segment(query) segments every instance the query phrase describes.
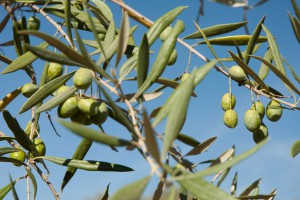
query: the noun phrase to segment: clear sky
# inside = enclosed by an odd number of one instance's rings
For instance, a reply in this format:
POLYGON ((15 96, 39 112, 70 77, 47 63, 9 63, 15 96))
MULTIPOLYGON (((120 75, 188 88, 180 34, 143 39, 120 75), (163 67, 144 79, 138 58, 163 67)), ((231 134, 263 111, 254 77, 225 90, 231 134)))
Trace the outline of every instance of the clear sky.
MULTIPOLYGON (((281 200, 291 199, 295 200, 300 198, 299 177, 299 170, 300 162, 299 157, 292 159, 289 153, 290 147, 299 138, 299 111, 284 110, 282 119, 276 123, 271 122, 266 119, 262 120, 269 128, 269 142, 256 154, 234 167, 221 187, 226 191, 230 192, 230 184, 235 172, 238 171, 238 194, 254 181, 261 178, 261 193, 267 194, 277 187, 278 194, 276 199, 281 200)), ((195 163, 216 158, 235 144, 237 155, 254 146, 251 133, 246 129, 243 123, 243 116, 246 110, 250 108, 251 102, 250 92, 245 88, 239 87, 233 82, 232 90, 237 100, 236 110, 239 116, 239 125, 234 129, 228 129, 223 123, 223 112, 220 106, 221 96, 228 91, 228 79, 213 69, 195 91, 199 97, 191 99, 187 120, 182 132, 192 136, 202 141, 214 136, 218 138, 209 150, 199 156, 189 158, 195 163)), ((111 183, 111 193, 124 185, 147 175, 151 170, 148 164, 136 151, 131 152, 119 147, 119 154, 102 145, 94 144, 85 159, 99 160, 127 165, 135 169, 134 172, 124 173, 90 172, 79 170, 61 195, 61 199, 91 199, 104 191, 107 184, 111 183)), ((248 12, 249 29, 251 33, 260 19, 267 14, 265 24, 276 38, 280 51, 297 73, 300 74, 299 63, 299 44, 293 34, 288 17, 287 11, 293 11, 290 1, 271 0, 261 6, 248 12)), ((178 6, 185 5, 190 6, 177 18, 185 21, 186 29, 181 37, 195 31, 194 21, 196 18, 199 6, 199 1, 176 0, 167 0, 135 1, 129 0, 125 2, 153 21, 166 12, 178 6)), ((79 137, 74 135, 55 122, 55 127, 63 137, 57 137, 51 127, 46 115, 42 113, 40 124, 42 137, 47 146, 47 155, 71 158, 73 153, 80 141, 79 137)), ((204 0, 205 4, 204 11, 205 15, 200 17, 199 25, 203 28, 211 25, 238 22, 242 20, 243 10, 239 8, 231 8, 204 0)), ((30 81, 24 72, 19 71, 15 73, 0 76, 0 96, 2 97, 16 88, 30 81)), ((184 71, 188 61, 188 51, 177 43, 177 49, 179 56, 176 64, 165 71, 164 77, 173 78, 184 71)), ((8 172, 15 178, 24 175, 24 168, 14 168, 12 164, 0 163, 0 188, 9 183, 8 172)), ((26 99, 20 95, 13 104, 9 105, 7 109, 18 119, 22 127, 25 127, 31 116, 30 112, 18 115, 18 111, 26 99)), ((47 162, 47 165, 51 172, 49 179, 58 191, 66 168, 47 162)), ((104 125, 105 132, 127 139, 131 138, 128 132, 109 119, 104 125)), ((53 199, 51 192, 36 173, 39 184, 37 199, 53 199)), ((266 82, 286 95, 290 95, 280 80, 271 73, 266 82)), ((107 1, 114 14, 114 19, 119 27, 121 16, 121 10, 111 2, 107 1)), ((160 100, 156 100, 147 104, 148 111, 162 104, 162 100, 166 99, 171 90, 167 90, 160 100)), ((56 30, 39 15, 42 20, 41 30, 49 34, 54 34, 56 30)), ((0 43, 12 39, 10 24, 0 35, 0 43)), ((18 183, 17 189, 20 199, 26 195, 26 182, 23 180, 18 183)), ((221 57, 228 56, 227 50, 236 51, 234 47, 216 47, 217 54, 221 57)), ((205 63, 193 55, 191 62, 191 69, 200 67, 205 63)), ((136 44, 140 43, 142 33, 147 30, 140 24, 135 35, 136 44)), ((153 178, 144 195, 151 195, 157 183, 157 178, 153 178)), ((0 119, 0 130, 8 135, 12 135, 4 121, 1 114, 0 119)), ((213 58, 206 46, 201 46, 196 49, 209 58, 213 58)), ((44 62, 38 61, 33 65, 39 76, 40 75, 44 62)), ((5 55, 11 58, 17 57, 11 49, 2 47, 5 55)), ((255 71, 259 71, 260 63, 251 61, 250 65, 255 71)), ((180 146, 182 152, 188 152, 191 148, 176 141, 180 146)), ((268 45, 264 44, 256 55, 262 56, 268 45)), ((127 90, 132 92, 136 86, 128 83, 127 90)), ((0 7, 0 20, 5 16, 4 8, 0 7)), ((151 51, 157 52, 160 42, 156 43, 151 51)), ((156 131, 162 133, 165 124, 161 124, 156 131)), ((32 36, 31 40, 34 45, 41 42, 32 36)), ((244 29, 233 32, 235 34, 245 34, 244 29)), ((56 119, 56 108, 51 113, 53 119, 56 119)), ((259 99, 266 105, 269 100, 265 98, 259 99)), ((88 37, 85 32, 80 32, 83 38, 88 37)), ((1 142, 0 147, 8 146, 5 142, 1 142)), ((8 194, 7 199, 12 199, 12 195, 8 194)), ((226 63, 227 68, 234 63, 226 63)), ((0 69, 2 70, 7 66, 3 64, 0 69)), ((151 62, 156 56, 151 55, 151 62)), ((137 23, 131 20, 131 25, 137 23)), ((187 41, 193 45, 194 41, 187 41)), ((300 85, 293 80, 296 86, 300 85)), ((288 76, 293 78, 288 71, 288 76)), ((207 166, 203 165, 199 170, 207 166)), ((287 100, 292 102, 292 98, 287 100)), ((300 5, 300 1, 296 2, 300 5)))

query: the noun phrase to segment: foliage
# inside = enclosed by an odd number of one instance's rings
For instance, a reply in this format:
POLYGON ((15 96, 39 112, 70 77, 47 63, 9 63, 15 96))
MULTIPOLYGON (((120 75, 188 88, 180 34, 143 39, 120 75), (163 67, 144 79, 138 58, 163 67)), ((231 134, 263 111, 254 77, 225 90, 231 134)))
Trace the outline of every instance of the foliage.
MULTIPOLYGON (((26 87, 15 88, 0 101, 0 110, 11 133, 0 133, 0 142, 7 145, 0 148, 0 162, 9 162, 17 166, 24 166, 26 175, 13 181, 10 175, 10 183, 0 189, 1 200, 11 190, 15 199, 19 199, 15 186, 24 177, 33 184, 33 200, 38 192, 36 175, 40 176, 50 189, 55 199, 60 199, 59 194, 50 182, 44 171, 49 174, 46 164, 49 161, 55 164, 67 167, 61 186, 61 192, 66 187, 78 170, 122 172, 127 173, 134 170, 125 163, 116 164, 108 161, 84 160, 93 143, 99 143, 115 151, 124 151, 123 147, 137 150, 151 168, 151 174, 122 188, 112 195, 112 199, 140 199, 152 176, 158 176, 160 181, 154 195, 154 199, 159 199, 163 190, 167 190, 173 185, 170 196, 177 195, 175 187, 179 187, 179 196, 183 198, 189 196, 198 199, 274 199, 276 191, 266 194, 259 194, 259 180, 247 187, 240 195, 236 194, 236 175, 232 182, 232 192, 223 191, 220 186, 233 166, 258 151, 266 142, 268 130, 263 121, 265 110, 268 120, 277 121, 281 118, 283 110, 300 110, 298 106, 300 92, 293 79, 299 83, 299 77, 282 56, 274 36, 264 24, 264 15, 252 34, 235 35, 231 32, 248 25, 246 20, 236 23, 220 24, 203 28, 195 23, 196 30, 179 39, 185 28, 185 23, 179 19, 182 12, 186 12, 186 7, 182 6, 172 9, 154 22, 144 17, 138 12, 121 1, 110 0, 123 8, 122 17, 119 28, 109 4, 104 1, 50 1, 8 1, 0 0, 7 13, 1 16, 0 34, 12 20, 13 40, 1 43, 15 49, 17 58, 11 58, 0 54, 0 59, 5 65, 1 76, 10 73, 25 72, 24 76, 30 77, 32 90, 25 92, 26 87), (236 155, 235 147, 230 148, 216 158, 209 159, 210 167, 202 169, 198 164, 188 160, 187 156, 198 156, 210 148, 217 138, 213 137, 202 142, 180 132, 185 124, 192 97, 196 97, 195 89, 213 68, 229 79, 228 92, 222 101, 225 125, 232 129, 238 124, 238 117, 235 111, 235 98, 231 90, 231 82, 236 82, 251 92, 253 106, 245 113, 244 122, 248 130, 252 132, 255 146, 240 155, 236 155), (59 119, 52 127, 61 125, 83 139, 71 158, 63 158, 59 155, 55 156, 45 155, 47 141, 43 142, 39 127, 40 114, 48 113, 49 109, 57 109, 59 119), (176 49, 177 44, 183 44, 191 54, 203 60, 207 63, 189 71, 189 66, 173 80, 165 72, 169 65, 173 65, 180 54, 176 49), (19 109, 19 114, 32 111, 29 127, 22 128, 18 120, 9 110, 5 110, 8 105, 14 105, 15 98, 21 94, 28 98, 19 109), (292 94, 294 102, 291 102, 275 88, 268 85, 265 80, 271 70, 292 94), (120 138, 103 130, 103 123, 119 123, 128 134, 130 139, 120 138), (40 20, 49 22, 58 32, 51 36, 40 29, 40 20), (133 25, 136 21, 149 29, 143 33, 139 44, 135 44, 135 31, 140 27, 133 25), (154 108, 147 103, 160 98, 167 89, 173 91, 163 103, 154 108), (195 49, 199 45, 206 45, 215 56, 211 61, 195 49), (229 57, 219 57, 214 46, 236 47, 236 51, 228 50, 229 57), (34 64, 41 59, 45 61, 43 72, 40 76, 36 74, 34 64), (251 59, 261 61, 261 67, 258 73, 248 65, 251 59), (175 142, 180 141, 190 146, 191 150, 184 155, 175 142), (36 13, 28 19, 24 16, 18 21, 16 16, 18 10, 36 13), (9 157, 8 153, 16 153, 26 151, 26 160, 19 156, 9 157), (262 45, 269 47, 263 56, 255 54, 262 45), (259 95, 271 100, 265 108, 259 100, 259 95), (160 47, 156 53, 150 50, 154 43, 160 47), (160 133, 158 126, 165 120, 165 129, 160 133), (212 182, 206 181, 205 176, 214 175, 212 182), (43 41, 40 45, 32 45, 37 38, 43 41), (291 72, 294 77, 287 77, 286 65, 291 72), (135 84, 134 93, 127 83, 135 84), (36 141, 40 141, 43 149, 38 148, 36 141), (246 50, 242 53, 241 46, 245 46, 246 50), (233 35, 222 36, 225 32, 233 35), (149 56, 155 59, 152 63, 149 56), (42 163, 43 169, 37 165, 42 163)), ((300 12, 295 0, 291 0, 296 16, 288 14, 296 39, 300 42, 300 12)), ((248 1, 214 1, 249 10, 248 1)), ((300 152, 300 142, 296 141, 290 150, 293 158, 300 152)), ((110 197, 108 184, 102 199, 110 197)), ((268 1, 259 1, 255 7, 268 1)))

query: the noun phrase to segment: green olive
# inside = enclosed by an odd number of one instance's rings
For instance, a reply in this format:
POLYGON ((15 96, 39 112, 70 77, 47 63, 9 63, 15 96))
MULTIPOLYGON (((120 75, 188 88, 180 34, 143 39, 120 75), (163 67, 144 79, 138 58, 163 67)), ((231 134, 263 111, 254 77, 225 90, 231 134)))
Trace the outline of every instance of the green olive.
MULTIPOLYGON (((22 150, 19 151, 10 153, 10 158, 16 159, 17 160, 23 162, 25 161, 26 155, 24 151, 22 150)), ((20 167, 21 165, 20 163, 14 162, 13 163, 14 165, 20 167)))
POLYGON ((268 137, 268 128, 262 123, 259 128, 259 129, 253 132, 253 139, 255 143, 258 143, 262 141, 268 137))
POLYGON ((238 122, 238 118, 237 113, 233 110, 227 110, 224 114, 224 123, 227 127, 232 128, 236 127, 236 126, 238 122))
MULTIPOLYGON (((29 138, 31 131, 31 123, 32 125, 31 119, 27 124, 25 129, 24 130, 24 131, 29 138)), ((40 128, 38 124, 37 123, 37 127, 34 127, 34 137, 35 137, 38 135, 36 134, 40 132, 40 128)))
MULTIPOLYGON (((45 156, 46 152, 46 147, 42 139, 38 138, 36 138, 33 140, 33 144, 35 148, 39 154, 39 156, 45 156)), ((33 157, 35 157, 31 154, 30 152, 30 156, 33 157)))
POLYGON ((91 116, 90 117, 91 121, 95 124, 97 125, 102 124, 105 122, 108 116, 108 109, 105 102, 101 102, 98 108, 99 111, 97 115, 91 116))
POLYGON ((252 132, 258 130, 261 124, 261 121, 259 113, 255 110, 251 110, 251 109, 247 111, 246 112, 244 116, 244 122, 247 129, 252 132))
POLYGON ((79 101, 77 97, 71 97, 66 100, 66 101, 59 105, 57 110, 59 118, 68 118, 73 116, 78 110, 78 101, 79 101))
POLYGON ((73 82, 75 86, 79 89, 83 89, 86 90, 91 84, 93 79, 93 75, 91 73, 89 69, 85 68, 79 68, 76 72, 73 77, 73 82))
POLYGON ((84 113, 79 110, 70 118, 72 120, 70 121, 80 124, 85 124, 86 121, 88 116, 84 114, 84 113))
POLYGON ((21 89, 21 93, 24 94, 22 95, 28 98, 32 95, 38 90, 38 86, 32 83, 28 83, 24 85, 23 85, 21 89))
POLYGON ((172 27, 168 26, 168 27, 164 29, 164 31, 160 34, 159 39, 160 37, 161 41, 164 41, 168 38, 172 31, 172 27))
POLYGON ((57 90, 57 94, 59 94, 65 91, 71 87, 68 86, 62 86, 57 90))
POLYGON ((251 108, 252 110, 256 110, 260 116, 261 120, 264 118, 265 113, 265 109, 264 104, 258 101, 254 103, 251 108))
POLYGON ((187 80, 187 78, 191 75, 187 72, 185 73, 181 76, 181 82, 185 82, 183 81, 187 80))
POLYGON ((105 37, 105 34, 103 33, 99 33, 98 36, 99 40, 103 41, 105 37))
POLYGON ((28 30, 39 30, 40 26, 40 21, 36 16, 33 16, 29 17, 29 18, 27 22, 27 26, 28 30))
POLYGON ((177 52, 175 48, 172 52, 168 62, 167 65, 170 66, 174 65, 176 63, 177 59, 178 55, 177 57, 177 52))
POLYGON ((230 96, 230 93, 227 93, 223 95, 221 102, 222 109, 225 111, 232 109, 234 109, 236 102, 235 96, 232 93, 230 96))
POLYGON ((78 105, 79 110, 84 113, 84 114, 88 116, 92 116, 98 114, 99 110, 98 108, 99 104, 97 100, 93 99, 90 98, 86 99, 83 98, 79 100, 78 105))
POLYGON ((243 69, 239 66, 234 66, 230 68, 229 73, 229 74, 232 78, 233 79, 237 81, 243 81, 246 77, 246 75, 243 69))
POLYGON ((272 100, 272 102, 271 100, 267 106, 266 111, 266 115, 269 120, 273 122, 275 122, 279 120, 281 118, 283 110, 280 103, 274 100, 272 100))
POLYGON ((63 66, 60 64, 51 62, 49 65, 47 73, 48 79, 48 81, 50 81, 56 78, 61 76, 63 73, 63 66))

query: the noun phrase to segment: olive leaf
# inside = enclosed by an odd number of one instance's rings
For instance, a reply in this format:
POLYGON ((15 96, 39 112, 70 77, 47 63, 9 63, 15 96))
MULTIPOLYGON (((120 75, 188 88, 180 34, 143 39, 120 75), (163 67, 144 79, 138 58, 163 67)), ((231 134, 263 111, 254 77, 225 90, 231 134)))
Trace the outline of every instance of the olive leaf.
POLYGON ((5 141, 15 140, 15 138, 13 137, 1 136, 0 139, 0 141, 7 140, 5 141))
POLYGON ((261 180, 262 179, 259 179, 255 181, 242 192, 239 197, 241 196, 245 196, 250 195, 253 190, 258 187, 261 180))
POLYGON ((182 133, 179 133, 179 134, 176 139, 184 143, 193 147, 196 147, 201 143, 198 141, 194 138, 190 136, 186 135, 182 133))
POLYGON ((113 14, 109 7, 106 3, 102 1, 92 0, 92 1, 96 6, 105 18, 110 22, 114 21, 113 20, 113 14))
MULTIPOLYGON (((267 76, 269 72, 269 67, 262 62, 261 67, 260 67, 258 75, 261 79, 262 80, 264 81, 267 76)), ((272 57, 270 49, 268 48, 264 56, 264 59, 269 62, 271 63, 272 61, 272 57)))
POLYGON ((110 183, 109 183, 106 188, 105 192, 102 198, 100 199, 103 200, 108 200, 109 196, 109 189, 110 183))
POLYGON ((187 156, 196 155, 200 154, 208 149, 217 138, 218 137, 214 137, 210 138, 207 140, 199 144, 194 148, 188 152, 185 156, 185 157, 187 156))
POLYGON ((144 34, 142 40, 138 53, 137 70, 137 78, 138 88, 140 88, 146 79, 147 77, 149 65, 149 45, 148 41, 147 36, 148 35, 144 34))
POLYGON ((23 51, 21 39, 20 35, 18 33, 19 27, 18 29, 18 24, 16 23, 18 23, 14 18, 13 21, 13 35, 14 45, 17 56, 19 56, 23 55, 24 52, 23 51))
POLYGON ((14 61, 9 58, 3 55, 0 55, 0 60, 9 65, 14 61))
POLYGON ((12 179, 11 175, 9 173, 9 177, 10 183, 12 188, 11 188, 14 199, 15 200, 19 200, 19 198, 16 191, 15 187, 15 183, 12 179))
POLYGON ((300 140, 296 140, 298 141, 294 142, 290 150, 290 153, 293 158, 297 156, 299 154, 300 150, 300 140))
POLYGON ((23 151, 21 149, 9 147, 4 147, 0 148, 0 156, 10 153, 21 151, 23 151))
MULTIPOLYGON (((246 45, 248 44, 251 37, 250 35, 236 35, 232 36, 228 36, 216 38, 209 39, 210 44, 217 45, 231 46, 240 45, 246 45)), ((257 43, 267 42, 267 37, 263 36, 261 36, 257 39, 257 43)), ((197 44, 206 44, 206 41, 200 41, 202 42, 198 42, 197 44)))
POLYGON ((1 20, 0 27, 0 34, 6 26, 8 21, 9 21, 10 17, 10 15, 8 12, 2 21, 1 20))
POLYGON ((233 195, 235 198, 236 194, 237 184, 238 177, 238 173, 236 172, 232 180, 230 192, 232 197, 233 195))
POLYGON ((9 192, 12 188, 12 186, 16 184, 17 180, 16 180, 14 181, 13 181, 0 189, 0 199, 4 199, 4 198, 9 192))
POLYGON ((21 92, 21 87, 18 88, 14 90, 10 93, 5 96, 0 102, 0 112, 16 98, 21 92))
POLYGON ((296 15, 298 19, 299 21, 300 19, 300 10, 296 2, 296 0, 291 0, 292 5, 296 15))
POLYGON ((66 27, 67 34, 71 42, 72 46, 74 46, 72 34, 71 27, 71 0, 67 0, 61 3, 65 4, 64 5, 64 15, 65 13, 64 21, 65 19, 64 23, 66 27))
POLYGON ((292 16, 288 11, 289 18, 293 29, 294 35, 295 33, 296 38, 300 44, 300 23, 299 21, 296 17, 292 16))

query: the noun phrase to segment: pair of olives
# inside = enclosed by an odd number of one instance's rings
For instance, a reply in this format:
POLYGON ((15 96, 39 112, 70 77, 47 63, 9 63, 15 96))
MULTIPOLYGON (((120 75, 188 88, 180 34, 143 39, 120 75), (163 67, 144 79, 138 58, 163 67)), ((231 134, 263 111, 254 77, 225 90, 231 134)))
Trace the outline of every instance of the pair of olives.
POLYGON ((223 95, 221 102, 221 106, 224 111, 225 111, 223 119, 224 121, 224 123, 227 127, 232 128, 236 127, 236 126, 238 122, 238 117, 237 113, 233 110, 236 104, 236 100, 234 95, 229 93, 227 93, 223 95))

